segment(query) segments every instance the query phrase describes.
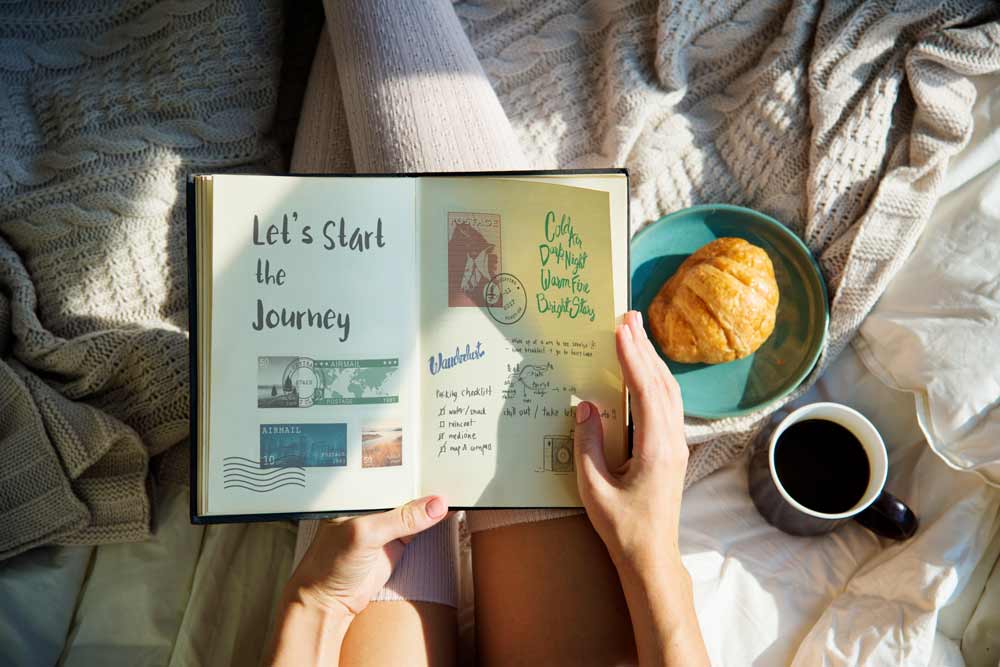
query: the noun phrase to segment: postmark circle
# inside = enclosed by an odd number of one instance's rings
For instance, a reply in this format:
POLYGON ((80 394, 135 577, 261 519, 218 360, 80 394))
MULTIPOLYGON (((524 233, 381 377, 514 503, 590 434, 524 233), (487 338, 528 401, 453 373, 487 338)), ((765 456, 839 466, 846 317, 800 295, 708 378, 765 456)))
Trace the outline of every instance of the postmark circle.
POLYGON ((305 357, 298 357, 288 364, 283 374, 283 388, 297 398, 298 407, 310 407, 314 402, 314 398, 317 390, 322 388, 322 380, 316 371, 313 360, 305 357))
POLYGON ((522 282, 514 275, 507 273, 499 273, 484 285, 483 292, 483 300, 490 315, 498 323, 507 325, 515 323, 521 319, 527 309, 527 293, 522 282))

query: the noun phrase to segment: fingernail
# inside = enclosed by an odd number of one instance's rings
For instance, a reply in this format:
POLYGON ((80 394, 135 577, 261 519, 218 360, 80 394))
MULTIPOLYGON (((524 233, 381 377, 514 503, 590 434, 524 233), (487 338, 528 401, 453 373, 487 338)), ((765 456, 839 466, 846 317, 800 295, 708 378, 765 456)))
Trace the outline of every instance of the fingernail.
POLYGON ((622 323, 624 324, 619 325, 618 330, 622 335, 630 339, 632 338, 631 327, 626 323, 622 323))
POLYGON ((576 423, 581 424, 587 420, 591 413, 591 408, 589 402, 580 402, 576 408, 576 423))
POLYGON ((631 311, 630 326, 636 338, 641 338, 645 333, 643 329, 641 312, 637 311, 631 311))
POLYGON ((447 507, 440 497, 435 496, 429 500, 425 506, 425 511, 430 518, 435 519, 442 517, 447 511, 447 507))

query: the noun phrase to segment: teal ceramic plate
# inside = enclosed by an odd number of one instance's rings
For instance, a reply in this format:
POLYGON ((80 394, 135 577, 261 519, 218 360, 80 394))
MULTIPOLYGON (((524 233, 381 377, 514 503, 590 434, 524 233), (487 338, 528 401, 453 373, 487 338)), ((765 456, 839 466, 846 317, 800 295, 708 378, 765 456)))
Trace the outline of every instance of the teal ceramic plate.
POLYGON ((826 288, 818 266, 804 243, 781 223, 759 212, 732 205, 702 205, 672 213, 643 229, 631 240, 631 266, 632 308, 642 312, 648 330, 647 309, 663 283, 675 272, 683 260, 703 245, 721 237, 740 237, 765 250, 772 261, 780 295, 774 332, 756 352, 747 358, 723 364, 680 364, 663 357, 680 384, 686 414, 693 417, 718 418, 742 415, 755 411, 793 391, 813 368, 825 342, 829 315, 826 288))

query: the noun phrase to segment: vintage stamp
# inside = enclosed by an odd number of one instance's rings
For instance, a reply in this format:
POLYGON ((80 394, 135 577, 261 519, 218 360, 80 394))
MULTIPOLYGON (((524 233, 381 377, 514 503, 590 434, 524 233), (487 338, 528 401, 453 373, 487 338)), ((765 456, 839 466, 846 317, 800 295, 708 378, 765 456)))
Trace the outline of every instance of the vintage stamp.
POLYGON ((362 431, 362 468, 375 468, 397 466, 402 465, 402 427, 397 425, 375 425, 364 427, 362 431))
POLYGON ((501 246, 501 219, 499 214, 468 212, 448 212, 448 307, 484 307, 483 286, 501 272, 502 261, 501 246))
POLYGON ((260 460, 260 468, 276 468, 294 466, 306 468, 311 467, 341 467, 347 465, 347 425, 343 423, 293 423, 291 424, 261 424, 259 428, 260 460))
POLYGON ((484 304, 492 318, 499 323, 507 325, 515 323, 521 319, 526 311, 528 302, 525 288, 522 282, 516 277, 508 273, 499 273, 482 287, 483 298, 484 304))
POLYGON ((398 403, 398 358, 363 359, 343 360, 312 359, 302 356, 262 356, 258 358, 257 381, 257 404, 259 408, 303 408, 318 405, 357 405, 398 403))

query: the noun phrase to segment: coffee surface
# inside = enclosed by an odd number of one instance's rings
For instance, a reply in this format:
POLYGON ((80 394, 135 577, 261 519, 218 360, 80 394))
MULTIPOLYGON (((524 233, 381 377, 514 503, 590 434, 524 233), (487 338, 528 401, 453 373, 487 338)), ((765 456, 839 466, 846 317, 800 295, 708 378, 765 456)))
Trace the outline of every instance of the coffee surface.
POLYGON ((833 514, 850 510, 864 495, 870 479, 870 465, 865 448, 851 431, 837 423, 822 419, 808 419, 791 425, 779 436, 774 453, 775 470, 782 485, 790 496, 805 507, 822 513, 833 514))

